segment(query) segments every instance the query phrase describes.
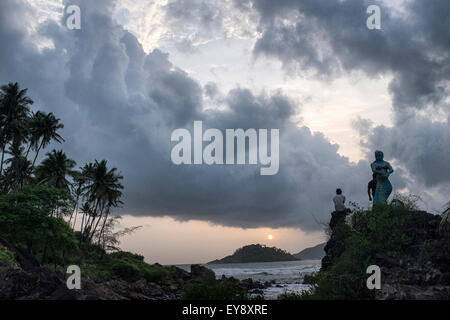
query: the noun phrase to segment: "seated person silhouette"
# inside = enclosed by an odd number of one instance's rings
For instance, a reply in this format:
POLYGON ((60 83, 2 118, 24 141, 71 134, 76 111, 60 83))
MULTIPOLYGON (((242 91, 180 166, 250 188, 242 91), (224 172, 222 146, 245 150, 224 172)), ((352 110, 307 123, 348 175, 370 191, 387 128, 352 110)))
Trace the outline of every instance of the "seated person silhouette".
POLYGON ((332 212, 332 217, 330 221, 330 228, 333 229, 336 225, 341 223, 345 223, 345 216, 351 211, 345 207, 345 203, 346 197, 342 194, 342 190, 338 188, 337 190, 336 188, 336 196, 334 196, 333 200, 335 208, 335 212, 332 212))

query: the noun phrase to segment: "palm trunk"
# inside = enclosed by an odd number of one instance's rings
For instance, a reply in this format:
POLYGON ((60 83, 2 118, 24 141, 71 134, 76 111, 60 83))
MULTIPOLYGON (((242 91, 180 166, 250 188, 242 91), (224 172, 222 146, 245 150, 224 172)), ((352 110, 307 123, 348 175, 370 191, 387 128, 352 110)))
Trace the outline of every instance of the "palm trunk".
POLYGON ((96 212, 98 207, 99 201, 98 199, 97 199, 95 207, 93 212, 92 213, 92 217, 94 218, 89 217, 86 223, 85 228, 82 233, 82 238, 86 238, 87 241, 90 237, 90 232, 92 228, 93 223, 95 220, 96 212), (87 233, 86 235, 84 234, 87 233))
MULTIPOLYGON (((106 224, 108 216, 108 213, 107 213, 104 218, 103 224, 100 232, 99 240, 99 244, 100 244, 100 240, 104 233, 104 231, 106 224)), ((103 249, 105 249, 104 246, 104 242, 103 245, 103 249)))
POLYGON ((85 215, 87 213, 83 212, 82 220, 80 230, 80 243, 82 242, 83 238, 83 234, 84 230, 83 229, 84 225, 85 215))
POLYGON ((42 141, 38 148, 36 152, 36 154, 33 161, 31 169, 33 170, 36 161, 41 148, 43 144, 43 141, 42 141))
POLYGON ((92 240, 92 239, 95 233, 95 229, 96 230, 101 219, 103 215, 104 207, 104 206, 103 204, 100 212, 100 214, 94 228, 91 233, 90 240, 91 242, 92 240))
MULTIPOLYGON (((72 229, 75 230, 76 221, 78 212, 78 206, 79 196, 77 196, 76 203, 75 211, 75 215, 73 224, 72 229)), ((71 226, 71 221, 73 214, 72 212, 70 219, 69 220, 69 226, 71 226)))
POLYGON ((31 142, 30 145, 28 147, 25 157, 26 158, 28 159, 29 152, 32 146, 31 142))
POLYGON ((6 143, 2 146, 2 154, 0 168, 0 175, 2 175, 3 171, 4 158, 6 143))

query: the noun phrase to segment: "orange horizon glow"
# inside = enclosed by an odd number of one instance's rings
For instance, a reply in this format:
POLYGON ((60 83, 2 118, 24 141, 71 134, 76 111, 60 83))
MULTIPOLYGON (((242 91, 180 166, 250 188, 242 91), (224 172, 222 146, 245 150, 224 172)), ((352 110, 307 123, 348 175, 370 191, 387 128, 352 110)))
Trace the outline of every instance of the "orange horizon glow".
POLYGON ((134 226, 143 226, 134 233, 121 239, 120 249, 143 255, 147 263, 174 264, 185 264, 204 263, 233 254, 236 249, 249 244, 260 244, 283 249, 294 254, 308 247, 314 246, 325 241, 325 236, 323 232, 305 232, 299 229, 291 228, 252 228, 246 229, 216 225, 202 221, 193 221, 181 222, 169 217, 139 217, 124 215, 119 229, 134 226), (261 234, 268 235, 261 241, 261 234), (267 238, 271 235, 272 239, 267 238))

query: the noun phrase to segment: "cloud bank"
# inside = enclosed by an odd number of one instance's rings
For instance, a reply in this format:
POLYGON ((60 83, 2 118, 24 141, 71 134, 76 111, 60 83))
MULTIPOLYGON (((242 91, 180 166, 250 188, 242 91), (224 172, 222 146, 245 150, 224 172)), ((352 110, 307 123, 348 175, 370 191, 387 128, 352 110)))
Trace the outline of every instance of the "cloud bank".
MULTIPOLYGON (((85 162, 105 158, 124 174, 125 194, 123 213, 151 216, 171 216, 180 220, 198 219, 224 225, 242 227, 298 227, 308 231, 321 229, 316 220, 328 220, 334 188, 341 187, 351 200, 362 203, 366 196, 366 185, 371 175, 368 161, 353 163, 338 154, 338 146, 329 142, 321 133, 314 133, 293 121, 299 106, 281 91, 257 92, 238 87, 222 95, 214 82, 203 86, 187 73, 172 63, 168 53, 155 49, 147 54, 138 39, 112 18, 115 1, 69 1, 82 9, 82 30, 67 30, 63 21, 44 21, 31 32, 26 23, 31 9, 25 1, 0 1, 0 43, 4 44, 0 54, 0 83, 15 81, 26 87, 39 108, 56 114, 64 123, 65 151, 81 165, 85 162), (202 120, 206 128, 280 128, 280 170, 276 176, 259 176, 260 166, 176 166, 170 161, 171 133, 176 128, 192 128, 193 120, 202 120), (205 103, 220 105, 221 109, 205 109, 205 103), (42 48, 41 43, 52 44, 42 48)), ((409 46, 406 22, 394 28, 395 19, 388 16, 382 20, 386 29, 392 26, 393 34, 370 34, 355 25, 365 26, 364 15, 359 18, 359 11, 365 9, 363 1, 258 1, 254 3, 237 3, 244 10, 258 11, 261 36, 255 47, 255 54, 266 54, 282 60, 286 67, 295 66, 295 71, 310 70, 323 77, 356 70, 375 74, 394 73, 391 89, 397 116, 403 110, 414 109, 406 132, 399 123, 395 128, 378 127, 363 133, 367 147, 380 146, 408 171, 398 170, 392 180, 397 189, 406 187, 406 176, 411 173, 427 186, 448 183, 450 177, 438 172, 449 167, 446 158, 430 163, 431 155, 417 147, 417 143, 425 148, 428 144, 418 132, 447 137, 436 141, 432 152, 442 151, 448 139, 448 122, 437 124, 427 118, 422 122, 417 121, 414 111, 424 109, 423 102, 430 108, 442 108, 445 89, 440 84, 447 80, 448 54, 433 59, 432 48, 448 49, 435 29, 424 29, 436 35, 429 44, 421 44, 424 38, 416 34, 419 47, 409 46), (396 140, 417 137, 404 143, 403 149, 395 147, 396 140), (301 17, 300 21, 287 23, 285 18, 301 17), (415 148, 415 157, 407 156, 415 148)), ((200 4, 195 7, 201 24, 211 23, 218 28, 223 24, 208 20, 210 14, 219 15, 217 7, 212 11, 200 4)), ((172 20, 183 14, 182 3, 167 7, 172 20)), ((412 24, 418 26, 426 22, 422 18, 412 24)), ((438 5, 445 6, 445 1, 436 1, 438 5)), ((440 14, 426 7, 427 12, 440 14)))
POLYGON ((428 1, 413 0, 396 2, 349 0, 307 0, 303 1, 289 0, 276 1, 264 0, 235 0, 235 6, 257 14, 256 23, 261 34, 254 47, 254 54, 272 57, 281 61, 286 71, 292 74, 313 76, 329 81, 344 75, 350 75, 354 72, 362 72, 370 77, 387 76, 393 78, 388 87, 392 100, 394 127, 381 126, 373 128, 364 116, 357 121, 368 158, 372 158, 373 149, 381 149, 396 163, 406 170, 403 180, 406 184, 410 177, 409 189, 419 193, 424 192, 424 188, 436 188, 437 193, 448 196, 450 180, 449 153, 448 149, 450 130, 449 122, 450 40, 448 15, 450 11, 450 2, 444 0, 428 1), (377 3, 381 8, 381 30, 370 30, 366 29, 367 7, 377 3))

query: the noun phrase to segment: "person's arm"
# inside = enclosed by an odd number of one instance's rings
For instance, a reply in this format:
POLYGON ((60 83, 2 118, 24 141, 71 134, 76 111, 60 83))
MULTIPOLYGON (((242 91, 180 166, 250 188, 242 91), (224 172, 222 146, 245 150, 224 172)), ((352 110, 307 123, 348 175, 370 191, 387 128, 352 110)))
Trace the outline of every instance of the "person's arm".
POLYGON ((367 190, 369 198, 369 201, 372 201, 371 193, 372 185, 371 187, 371 182, 369 182, 368 185, 368 190, 367 190))

